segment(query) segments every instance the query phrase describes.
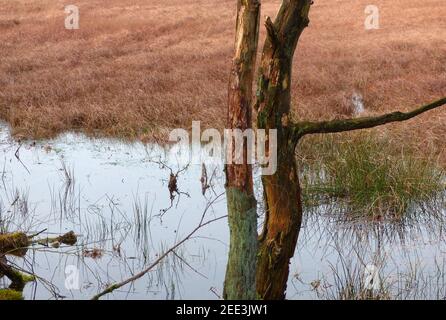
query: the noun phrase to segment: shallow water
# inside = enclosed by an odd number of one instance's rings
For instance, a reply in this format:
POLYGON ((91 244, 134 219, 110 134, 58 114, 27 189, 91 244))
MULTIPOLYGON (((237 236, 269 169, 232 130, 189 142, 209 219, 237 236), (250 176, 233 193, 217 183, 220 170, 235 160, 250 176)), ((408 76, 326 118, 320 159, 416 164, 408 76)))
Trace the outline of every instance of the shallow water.
MULTIPOLYGON (((214 201, 204 220, 226 215, 222 172, 219 167, 207 169, 212 185, 203 197, 201 183, 202 165, 191 165, 179 174, 178 185, 181 194, 174 199, 172 207, 164 212, 171 204, 168 182, 170 170, 156 162, 160 160, 175 172, 185 167, 175 158, 162 158, 166 151, 161 147, 103 139, 90 139, 81 135, 69 133, 49 141, 31 142, 17 142, 10 139, 7 127, 3 125, 0 130, 0 169, 2 173, 0 184, 0 210, 2 223, 11 231, 22 230, 31 233, 46 230, 41 236, 60 234, 72 230, 80 236, 77 246, 54 248, 33 246, 25 258, 15 258, 10 260, 25 270, 31 271, 39 277, 39 281, 27 285, 24 292, 26 299, 89 299, 108 284, 122 280, 141 270, 197 226, 207 205, 214 201)), ((382 282, 390 285, 397 298, 443 298, 445 293, 443 274, 444 259, 446 250, 441 221, 445 213, 443 205, 428 205, 424 208, 415 207, 419 219, 402 224, 347 220, 336 204, 305 209, 305 216, 296 254, 292 262, 287 295, 288 299, 331 298, 336 290, 336 275, 347 266, 358 266, 358 274, 363 275, 366 265, 377 265, 382 282), (414 274, 418 275, 416 285, 412 283, 414 274), (418 286, 426 286, 420 294, 418 286)), ((226 218, 204 227, 190 240, 148 275, 106 297, 112 299, 217 299, 221 296, 227 258, 229 232, 226 218)), ((2 279, 0 286, 7 286, 7 281, 2 279)))

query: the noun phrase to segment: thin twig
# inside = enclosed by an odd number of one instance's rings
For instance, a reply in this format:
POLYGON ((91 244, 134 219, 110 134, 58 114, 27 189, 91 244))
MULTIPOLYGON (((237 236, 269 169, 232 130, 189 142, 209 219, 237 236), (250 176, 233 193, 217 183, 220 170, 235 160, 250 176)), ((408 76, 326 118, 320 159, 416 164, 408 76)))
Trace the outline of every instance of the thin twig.
POLYGON ((149 266, 145 269, 131 277, 121 282, 108 286, 105 290, 94 296, 91 300, 99 300, 103 296, 112 292, 142 277, 154 268, 164 259, 171 253, 175 251, 179 247, 190 239, 197 231, 206 226, 214 222, 227 218, 227 215, 226 215, 213 219, 204 222, 204 219, 208 210, 212 205, 222 194, 219 195, 209 203, 207 205, 203 213, 199 223, 197 227, 192 230, 189 234, 164 253, 149 266))

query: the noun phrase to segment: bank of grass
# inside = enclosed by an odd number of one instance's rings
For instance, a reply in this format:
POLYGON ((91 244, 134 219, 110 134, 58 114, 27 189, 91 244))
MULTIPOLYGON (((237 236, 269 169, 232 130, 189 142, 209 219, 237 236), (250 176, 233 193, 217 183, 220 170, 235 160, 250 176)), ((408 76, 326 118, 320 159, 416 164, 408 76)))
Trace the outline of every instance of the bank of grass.
POLYGON ((299 159, 302 169, 301 176, 303 188, 304 200, 307 206, 315 205, 334 199, 344 206, 350 213, 368 216, 374 219, 393 218, 400 218, 411 211, 414 206, 438 199, 445 190, 445 171, 439 166, 435 153, 422 153, 409 142, 405 144, 393 141, 389 137, 376 135, 368 132, 345 135, 332 135, 311 137, 302 141, 299 150, 299 159))
MULTIPOLYGON (((91 135, 144 140, 167 140, 171 128, 190 128, 193 120, 201 121, 202 127, 223 129, 226 123, 227 89, 228 74, 233 55, 236 5, 234 0, 76 0, 80 15, 80 30, 67 30, 64 26, 66 1, 28 0, 0 0, 0 119, 8 121, 14 136, 36 139, 53 137, 62 132, 73 130, 91 135)), ((369 0, 332 0, 315 0, 310 13, 310 24, 300 39, 293 67, 292 96, 293 111, 302 119, 317 120, 351 117, 355 109, 351 101, 354 94, 362 94, 366 111, 370 116, 397 110, 405 111, 445 96, 446 80, 446 32, 445 24, 446 6, 443 0, 376 0, 372 3, 379 8, 381 26, 380 30, 365 30, 364 25, 364 9, 370 4, 369 0)), ((411 122, 410 129, 420 142, 428 134, 439 146, 444 146, 446 113, 444 108, 422 116, 411 122)), ((261 15, 275 17, 282 0, 263 0, 261 15)), ((261 26, 260 50, 267 31, 261 26)), ((405 130, 409 125, 405 123, 391 126, 405 130)))

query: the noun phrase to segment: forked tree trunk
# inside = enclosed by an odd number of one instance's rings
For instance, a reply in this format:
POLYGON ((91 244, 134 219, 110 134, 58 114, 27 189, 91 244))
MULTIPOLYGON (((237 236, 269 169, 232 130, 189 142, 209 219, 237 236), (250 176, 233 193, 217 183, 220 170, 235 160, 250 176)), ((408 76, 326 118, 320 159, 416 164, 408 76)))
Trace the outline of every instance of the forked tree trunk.
MULTIPOLYGON (((253 189, 252 169, 247 160, 247 144, 245 143, 243 149, 243 164, 227 164, 226 169, 226 188, 229 224, 230 228, 230 247, 223 295, 225 299, 256 299, 255 282, 257 246, 257 221, 256 204, 253 189)), ((260 9, 260 0, 238 0, 237 10, 236 43, 229 84, 228 107, 228 128, 245 130, 252 127, 252 89, 258 44, 260 9)), ((232 143, 233 148, 228 151, 228 157, 235 161, 235 143, 232 143)))
POLYGON ((308 24, 308 14, 311 4, 311 0, 289 0, 283 2, 274 24, 268 18, 266 24, 268 35, 263 51, 262 60, 260 67, 256 108, 258 113, 257 122, 259 128, 277 129, 277 144, 278 156, 277 171, 273 176, 263 176, 263 183, 266 212, 264 228, 260 239, 256 281, 258 297, 265 300, 285 299, 287 282, 289 273, 289 263, 294 254, 302 219, 301 192, 297 172, 295 149, 296 143, 293 139, 292 129, 289 125, 291 73, 293 57, 298 40, 303 30, 308 24))
MULTIPOLYGON (((292 124, 289 118, 290 106, 291 71, 294 54, 300 35, 309 23, 308 16, 312 0, 283 0, 282 4, 274 23, 268 18, 266 22, 267 34, 261 61, 255 107, 257 114, 257 126, 261 129, 277 129, 277 169, 276 174, 262 177, 266 210, 264 228, 258 243, 256 239, 256 209, 253 191, 251 166, 246 163, 242 165, 228 165, 226 169, 227 179, 227 195, 231 241, 228 266, 226 276, 224 298, 229 299, 284 299, 289 273, 289 262, 294 253, 301 225, 302 217, 301 191, 298 179, 295 151, 299 139, 308 134, 340 132, 369 128, 397 121, 405 121, 430 110, 446 105, 446 97, 409 112, 394 112, 380 116, 317 122, 302 121, 292 124), (256 285, 257 296, 254 289, 254 281, 256 285), (256 253, 258 254, 256 267, 256 253)), ((230 81, 228 115, 229 128, 245 129, 251 127, 251 98, 253 71, 255 64, 259 23, 259 0, 238 0, 238 6, 236 47, 230 81)), ((246 145, 244 150, 246 158, 246 145)))
MULTIPOLYGON (((252 170, 245 160, 244 165, 230 165, 226 166, 228 210, 230 229, 230 250, 225 282, 224 299, 284 299, 289 271, 289 262, 294 253, 302 219, 302 210, 294 150, 295 144, 292 139, 293 130, 287 126, 290 109, 290 88, 292 60, 299 36, 308 23, 308 14, 311 0, 284 0, 274 24, 268 18, 267 23, 268 36, 264 47, 259 77, 256 106, 258 127, 262 129, 277 129, 278 144, 277 171, 274 175, 262 177, 265 192, 266 216, 264 229, 258 243, 256 237, 256 208, 252 182, 252 170)), ((260 5, 259 1, 240 1, 238 7, 235 56, 230 77, 228 115, 228 128, 248 129, 251 125, 251 96, 258 37, 260 5)), ((234 150, 229 150, 232 156, 234 150)), ((246 145, 244 151, 246 157, 246 145)))

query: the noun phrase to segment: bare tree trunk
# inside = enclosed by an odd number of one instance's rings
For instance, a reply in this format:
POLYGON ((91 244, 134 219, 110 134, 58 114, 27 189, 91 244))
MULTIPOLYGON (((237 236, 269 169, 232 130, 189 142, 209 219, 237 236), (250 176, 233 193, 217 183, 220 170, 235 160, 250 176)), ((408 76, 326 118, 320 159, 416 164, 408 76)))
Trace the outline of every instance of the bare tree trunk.
MULTIPOLYGON (((224 299, 256 299, 255 280, 257 245, 257 222, 256 203, 253 190, 252 168, 247 159, 247 143, 243 147, 243 164, 227 164, 226 169, 226 176, 227 180, 226 187, 228 211, 228 217, 230 229, 230 247, 223 295, 224 299)), ((260 0, 238 0, 237 10, 236 43, 229 84, 228 109, 228 128, 245 130, 252 127, 252 88, 258 43, 260 8, 260 0)), ((235 142, 227 155, 233 159, 235 158, 235 142)))
POLYGON ((291 75, 293 57, 298 40, 303 30, 308 24, 308 13, 311 4, 310 0, 289 0, 283 2, 274 24, 268 17, 266 24, 268 35, 263 52, 259 75, 259 84, 256 106, 258 127, 266 129, 276 129, 278 140, 278 164, 277 171, 273 176, 263 176, 263 185, 265 192, 266 217, 263 231, 260 239, 256 281, 258 295, 262 300, 285 299, 286 288, 289 272, 289 262, 295 250, 302 219, 301 192, 297 172, 295 149, 296 144, 293 140, 292 129, 289 125, 291 75))
MULTIPOLYGON (((274 175, 262 177, 266 211, 264 229, 257 243, 256 238, 256 209, 253 191, 251 166, 246 163, 247 150, 245 145, 244 152, 245 163, 241 165, 228 165, 226 169, 227 181, 227 195, 231 241, 228 266, 226 276, 224 298, 229 299, 285 299, 290 262, 295 250, 302 220, 301 192, 298 178, 295 151, 296 146, 300 138, 308 134, 340 132, 373 127, 396 121, 404 121, 423 113, 446 104, 446 97, 407 113, 397 112, 375 117, 317 122, 302 121, 292 124, 289 118, 291 95, 291 75, 293 58, 300 36, 309 23, 308 16, 312 0, 283 0, 274 24, 268 17, 266 21, 267 35, 261 61, 255 107, 257 114, 257 126, 262 129, 277 129, 277 170, 274 175), (258 248, 257 267, 255 264, 257 244, 258 248)), ((229 128, 246 129, 251 127, 251 98, 253 71, 255 67, 255 54, 257 49, 260 1, 238 0, 237 30, 235 56, 232 68, 229 90, 228 121, 229 128)), ((233 148, 229 153, 234 154, 233 148)))
POLYGON ((263 177, 263 184, 265 192, 265 203, 267 207, 266 218, 263 232, 260 238, 256 282, 258 295, 261 299, 271 300, 274 299, 284 299, 289 272, 289 261, 293 257, 298 237, 302 219, 302 212, 300 188, 298 179, 294 151, 284 145, 278 156, 278 169, 275 175, 263 177))

